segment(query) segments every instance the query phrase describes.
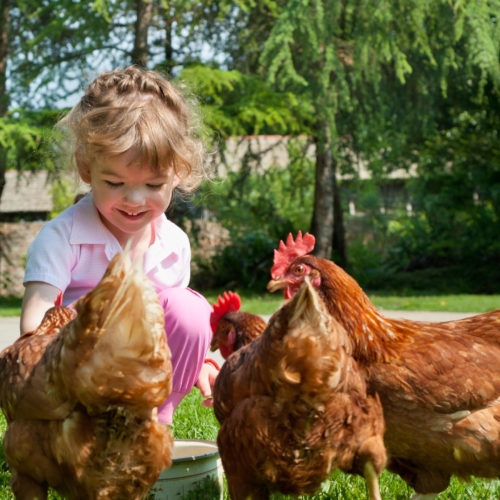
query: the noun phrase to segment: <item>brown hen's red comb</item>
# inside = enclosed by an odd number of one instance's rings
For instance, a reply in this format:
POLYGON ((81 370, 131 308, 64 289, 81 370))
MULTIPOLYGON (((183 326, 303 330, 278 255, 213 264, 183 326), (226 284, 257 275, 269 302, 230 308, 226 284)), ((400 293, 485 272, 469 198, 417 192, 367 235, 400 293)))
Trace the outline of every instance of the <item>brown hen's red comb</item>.
POLYGON ((62 306, 63 304, 63 292, 59 292, 59 293, 56 298, 54 302, 54 306, 62 306))
POLYGON ((303 238, 301 231, 299 231, 295 240, 290 232, 287 238, 286 244, 281 241, 280 240, 279 249, 274 251, 274 264, 271 270, 271 275, 273 279, 278 278, 288 267, 295 258, 308 254, 314 249, 315 242, 315 238, 312 234, 306 233, 303 238))
POLYGON ((213 304, 213 311, 210 317, 210 323, 213 334, 217 330, 218 324, 221 318, 228 313, 239 310, 241 307, 241 300, 238 294, 231 291, 227 292, 224 292, 223 296, 218 295, 218 303, 213 304))

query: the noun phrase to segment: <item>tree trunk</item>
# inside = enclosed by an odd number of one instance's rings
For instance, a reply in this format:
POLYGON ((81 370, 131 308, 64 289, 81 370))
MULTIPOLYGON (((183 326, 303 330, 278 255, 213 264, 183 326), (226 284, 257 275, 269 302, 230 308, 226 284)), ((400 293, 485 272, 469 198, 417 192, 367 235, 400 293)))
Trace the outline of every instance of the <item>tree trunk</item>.
POLYGON ((166 31, 165 40, 165 65, 166 69, 170 74, 174 64, 175 64, 173 60, 174 56, 174 51, 172 43, 172 25, 174 20, 174 16, 170 16, 170 12, 166 12, 165 17, 165 27, 166 31))
POLYGON ((346 234, 343 213, 341 202, 341 196, 339 186, 334 172, 333 180, 334 184, 334 216, 333 245, 333 249, 339 259, 338 265, 345 269, 348 267, 348 257, 346 241, 346 234))
POLYGON ((136 8, 137 16, 135 28, 135 33, 134 48, 132 54, 132 63, 146 68, 147 65, 149 52, 148 47, 148 30, 152 20, 153 4, 153 0, 136 0, 136 8))
POLYGON ((314 254, 319 257, 330 259, 331 255, 332 247, 334 224, 334 178, 336 165, 332 153, 331 135, 328 125, 324 122, 319 124, 315 140, 316 148, 316 170, 315 193, 313 216, 311 226, 311 233, 315 236, 316 240, 314 254))
MULTIPOLYGON (((7 115, 9 104, 9 98, 6 85, 8 46, 9 10, 9 4, 10 0, 0 0, 0 118, 6 117, 7 115)), ((0 145, 0 200, 5 186, 5 174, 7 167, 7 150, 0 145)))

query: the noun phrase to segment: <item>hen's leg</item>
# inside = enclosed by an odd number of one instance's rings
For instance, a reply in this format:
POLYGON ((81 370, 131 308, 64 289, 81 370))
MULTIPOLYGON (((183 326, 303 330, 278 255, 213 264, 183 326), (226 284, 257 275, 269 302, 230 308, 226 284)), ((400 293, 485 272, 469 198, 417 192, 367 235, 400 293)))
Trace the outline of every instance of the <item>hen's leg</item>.
POLYGON ((410 486, 416 491, 410 500, 431 500, 448 487, 451 479, 451 475, 439 470, 423 470, 405 460, 399 459, 392 457, 387 467, 390 472, 397 474, 410 486))
POLYGON ((378 476, 376 472, 373 463, 370 461, 366 461, 364 468, 364 477, 368 488, 369 496, 370 500, 381 500, 380 490, 378 480, 378 476))
POLYGON ((48 496, 48 487, 35 482, 32 478, 16 473, 18 472, 13 471, 11 477, 10 484, 17 500, 46 500, 48 496))

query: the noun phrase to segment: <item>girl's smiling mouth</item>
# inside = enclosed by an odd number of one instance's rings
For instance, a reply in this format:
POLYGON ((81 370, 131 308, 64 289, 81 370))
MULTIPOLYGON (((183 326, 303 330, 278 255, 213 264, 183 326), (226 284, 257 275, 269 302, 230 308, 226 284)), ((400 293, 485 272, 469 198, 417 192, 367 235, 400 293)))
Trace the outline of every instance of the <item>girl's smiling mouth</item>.
POLYGON ((123 210, 118 209, 119 214, 120 213, 125 217, 132 220, 136 220, 139 219, 147 213, 145 211, 141 212, 131 212, 123 210))

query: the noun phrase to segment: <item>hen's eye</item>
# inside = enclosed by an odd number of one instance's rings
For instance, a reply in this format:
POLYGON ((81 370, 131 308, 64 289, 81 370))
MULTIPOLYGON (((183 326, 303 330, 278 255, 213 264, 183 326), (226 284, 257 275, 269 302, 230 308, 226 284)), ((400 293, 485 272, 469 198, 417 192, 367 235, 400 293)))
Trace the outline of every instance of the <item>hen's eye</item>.
POLYGON ((302 265, 297 265, 294 270, 294 274, 297 276, 299 276, 303 274, 305 270, 305 267, 302 265))

